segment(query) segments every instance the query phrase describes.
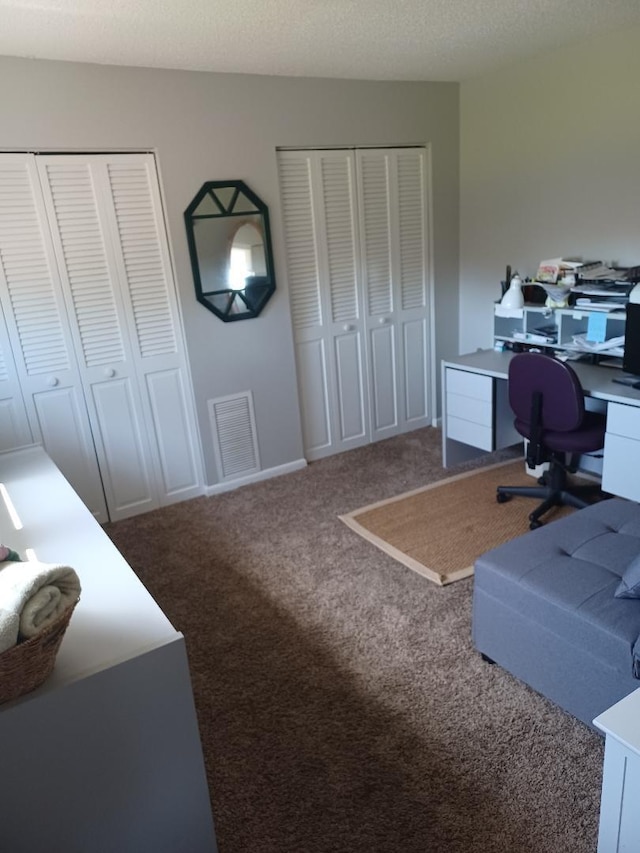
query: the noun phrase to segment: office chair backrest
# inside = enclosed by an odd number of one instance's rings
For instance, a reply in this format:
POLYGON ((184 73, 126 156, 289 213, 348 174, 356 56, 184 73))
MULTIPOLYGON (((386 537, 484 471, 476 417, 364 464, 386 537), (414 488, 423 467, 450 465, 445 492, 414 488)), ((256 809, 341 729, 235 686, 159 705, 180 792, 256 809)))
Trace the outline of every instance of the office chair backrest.
POLYGON ((584 419, 584 392, 575 371, 567 364, 547 355, 536 353, 522 353, 513 357, 509 366, 509 401, 517 420, 529 425, 532 415, 532 401, 536 392, 540 395, 542 407, 541 412, 541 425, 544 430, 563 432, 577 430, 584 419))

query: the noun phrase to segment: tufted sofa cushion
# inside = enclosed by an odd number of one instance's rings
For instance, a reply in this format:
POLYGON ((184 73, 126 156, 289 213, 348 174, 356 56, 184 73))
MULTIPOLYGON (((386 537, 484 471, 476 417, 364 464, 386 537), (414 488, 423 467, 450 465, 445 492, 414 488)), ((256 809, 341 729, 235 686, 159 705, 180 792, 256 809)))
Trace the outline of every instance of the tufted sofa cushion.
POLYGON ((481 585, 482 591, 508 604, 511 609, 543 624, 546 629, 617 670, 640 678, 640 600, 616 598, 615 593, 626 568, 640 553, 640 507, 635 503, 618 499, 610 499, 590 506, 557 522, 553 522, 486 553, 477 560, 475 583, 481 585))

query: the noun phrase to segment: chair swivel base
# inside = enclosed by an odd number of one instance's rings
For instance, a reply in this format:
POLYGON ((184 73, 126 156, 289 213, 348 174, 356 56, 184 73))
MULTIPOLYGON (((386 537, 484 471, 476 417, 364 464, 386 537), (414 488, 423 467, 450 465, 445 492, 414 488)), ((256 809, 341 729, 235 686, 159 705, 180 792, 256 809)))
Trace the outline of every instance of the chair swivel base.
POLYGON ((566 481, 566 476, 558 476, 556 471, 556 476, 547 481, 545 477, 541 478, 544 485, 532 486, 498 486, 496 497, 499 504, 505 502, 514 496, 520 496, 538 498, 542 498, 542 503, 529 514, 530 530, 536 529, 542 525, 541 517, 555 506, 570 506, 578 509, 582 509, 599 498, 605 497, 598 483, 573 486, 569 487, 566 481))

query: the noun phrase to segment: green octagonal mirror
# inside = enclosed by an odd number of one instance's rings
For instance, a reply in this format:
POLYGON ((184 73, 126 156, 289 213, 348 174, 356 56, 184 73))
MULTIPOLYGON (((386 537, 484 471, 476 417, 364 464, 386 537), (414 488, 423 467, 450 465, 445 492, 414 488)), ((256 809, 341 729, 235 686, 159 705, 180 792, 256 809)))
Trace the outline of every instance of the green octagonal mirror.
POLYGON ((275 290, 275 282, 267 205, 240 180, 234 181, 209 181, 204 184, 184 213, 190 255, 197 300, 209 310, 225 322, 237 321, 258 316, 275 290))

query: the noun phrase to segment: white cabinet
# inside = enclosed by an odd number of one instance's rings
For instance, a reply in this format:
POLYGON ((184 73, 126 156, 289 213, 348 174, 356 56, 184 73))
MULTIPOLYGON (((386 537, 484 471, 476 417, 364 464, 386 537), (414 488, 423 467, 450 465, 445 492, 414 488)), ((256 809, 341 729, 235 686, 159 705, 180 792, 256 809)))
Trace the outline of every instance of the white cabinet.
POLYGON ((306 457, 313 459, 429 424, 430 360, 429 317, 428 184, 427 156, 423 148, 279 152, 279 164, 289 286, 306 457))
POLYGON ((634 477, 630 477, 628 472, 640 470, 640 409, 634 406, 609 402, 607 410, 605 442, 602 472, 602 487, 604 491, 635 501, 640 501, 640 482, 634 477))
POLYGON ((474 355, 459 357, 459 363, 442 361, 443 419, 443 466, 448 467, 478 457, 484 453, 522 443, 522 438, 515 429, 514 418, 508 399, 508 385, 505 372, 505 354, 488 350, 474 355))
POLYGON ((34 440, 41 442, 99 520, 118 519, 199 494, 202 488, 197 434, 165 233, 154 162, 152 155, 15 155, 0 155, 0 201, 3 217, 0 226, 0 290, 23 399, 34 440))
POLYGON ((638 807, 640 796, 640 690, 636 690, 602 713, 592 722, 605 733, 605 748, 598 843, 598 853, 620 853, 640 850, 640 821, 638 807))
POLYGON ((493 380, 489 377, 449 368, 446 372, 446 433, 450 438, 490 452, 493 448, 493 380))

